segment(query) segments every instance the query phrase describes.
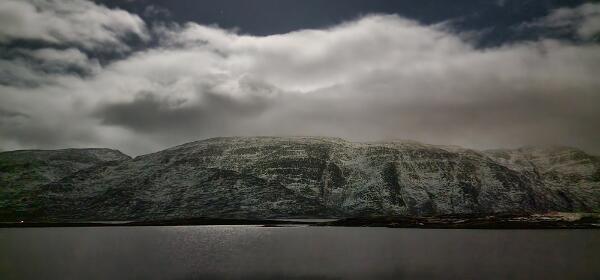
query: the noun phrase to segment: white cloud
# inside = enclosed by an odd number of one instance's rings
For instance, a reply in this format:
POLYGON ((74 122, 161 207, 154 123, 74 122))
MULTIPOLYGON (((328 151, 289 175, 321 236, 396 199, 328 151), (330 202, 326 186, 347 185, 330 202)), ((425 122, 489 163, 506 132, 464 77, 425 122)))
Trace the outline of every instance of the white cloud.
POLYGON ((136 15, 132 15, 122 10, 109 9, 85 0, 3 0, 0 4, 0 42, 6 42, 17 39, 29 39, 46 41, 52 43, 62 44, 67 43, 80 45, 86 48, 92 49, 105 45, 127 47, 122 42, 123 38, 129 34, 133 34, 143 39, 148 39, 145 23, 136 15))
POLYGON ((96 59, 91 59, 85 54, 75 48, 63 49, 44 48, 32 50, 28 49, 17 48, 9 51, 8 57, 0 60, 0 84, 16 86, 17 87, 37 87, 46 86, 59 83, 66 78, 69 79, 73 76, 79 77, 92 75, 101 71, 102 69, 99 63, 96 59))
POLYGON ((590 39, 600 34, 600 4, 587 3, 574 8, 560 8, 553 11, 547 16, 540 19, 532 23, 526 24, 528 26, 538 26, 575 31, 578 36, 584 39, 590 39))
POLYGON ((50 67, 51 69, 70 68, 76 67, 89 73, 100 70, 100 65, 96 60, 88 58, 86 54, 75 48, 63 49, 41 48, 43 49, 29 50, 18 50, 23 54, 31 58, 36 60, 41 64, 40 67, 50 67))
POLYGON ((171 15, 170 11, 168 9, 158 6, 153 5, 149 5, 145 7, 143 14, 144 16, 149 17, 157 16, 162 17, 170 17, 171 15))
POLYGON ((414 22, 394 16, 370 16, 357 21, 347 23, 325 30, 305 30, 279 35, 260 37, 238 35, 218 28, 191 24, 182 30, 168 36, 168 42, 186 48, 197 48, 201 51, 209 51, 213 53, 225 55, 226 67, 228 72, 235 75, 250 74, 264 78, 266 82, 289 90, 308 91, 347 82, 349 77, 362 76, 383 67, 396 67, 395 63, 402 63, 402 68, 407 69, 418 67, 444 56, 457 54, 472 48, 454 35, 429 27, 421 26, 414 22))
MULTIPOLYGON (((42 75, 49 82, 35 88, 24 88, 7 85, 0 87, 0 107, 29 117, 0 121, 0 132, 6 140, 2 148, 29 147, 102 146, 119 148, 131 154, 138 154, 205 137, 236 135, 313 135, 336 136, 359 140, 406 138, 432 143, 461 145, 479 148, 533 144, 569 144, 600 152, 599 110, 595 106, 600 103, 598 73, 600 69, 600 48, 593 44, 574 44, 548 40, 507 45, 492 49, 477 49, 457 35, 439 26, 426 26, 395 16, 373 15, 326 29, 299 31, 265 37, 242 35, 215 27, 189 24, 179 28, 164 28, 160 33, 162 45, 95 69, 92 76, 60 75, 42 75)), ((39 58, 89 64, 94 62, 74 51, 41 50, 29 55, 39 58)), ((11 61, 26 71, 28 64, 11 61)), ((0 70, 13 66, 0 64, 0 70)))

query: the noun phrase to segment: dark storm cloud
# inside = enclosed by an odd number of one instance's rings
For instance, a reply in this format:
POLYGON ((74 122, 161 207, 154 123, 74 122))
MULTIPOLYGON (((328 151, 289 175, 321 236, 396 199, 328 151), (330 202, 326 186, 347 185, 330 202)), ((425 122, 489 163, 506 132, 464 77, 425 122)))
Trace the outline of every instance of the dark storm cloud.
POLYGON ((142 133, 166 133, 171 132, 191 136, 201 133, 205 134, 218 133, 236 126, 243 118, 255 118, 269 105, 262 97, 257 97, 252 100, 239 100, 229 97, 209 92, 197 93, 202 95, 202 102, 194 104, 186 104, 185 99, 170 105, 168 100, 162 100, 151 92, 143 92, 138 94, 131 102, 108 104, 104 105, 92 115, 101 119, 103 124, 121 126, 142 133))
MULTIPOLYGON (((353 140, 411 139, 436 144, 453 144, 476 148, 512 147, 533 144, 573 145, 600 154, 600 123, 599 96, 600 46, 588 40, 573 42, 546 38, 504 44, 491 48, 482 48, 462 32, 456 32, 449 23, 431 25, 394 15, 369 15, 325 28, 300 30, 267 36, 244 35, 228 29, 194 23, 147 25, 134 15, 78 0, 64 2, 87 7, 109 17, 127 18, 109 32, 118 44, 128 47, 122 36, 138 30, 158 44, 104 64, 86 53, 86 43, 96 47, 96 39, 53 35, 69 17, 49 22, 58 26, 39 28, 35 22, 33 31, 0 31, 0 38, 11 41, 13 37, 35 36, 44 40, 83 41, 72 46, 10 49, 16 54, 0 59, 0 73, 13 73, 0 86, 0 100, 3 108, 29 116, 5 116, 0 123, 1 145, 2 149, 97 146, 114 147, 135 155, 202 138, 237 135, 312 135, 344 137, 353 140), (34 87, 18 86, 10 81, 20 79, 37 83, 34 87), (73 67, 87 70, 85 75, 60 70, 73 67)), ((526 24, 568 26, 577 32, 584 27, 584 34, 592 34, 598 19, 597 6, 589 4, 551 12, 526 24), (571 20, 576 13, 577 21, 571 20)), ((33 16, 51 17, 53 9, 38 7, 33 16)), ((103 34, 103 25, 90 23, 84 27, 103 34)), ((512 2, 507 1, 498 7, 510 7, 512 2)))

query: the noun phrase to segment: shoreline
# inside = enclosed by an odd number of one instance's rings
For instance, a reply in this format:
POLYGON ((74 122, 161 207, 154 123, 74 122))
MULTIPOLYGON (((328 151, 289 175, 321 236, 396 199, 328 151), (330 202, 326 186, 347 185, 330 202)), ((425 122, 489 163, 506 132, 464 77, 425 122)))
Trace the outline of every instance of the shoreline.
POLYGON ((600 214, 566 213, 551 213, 553 214, 515 215, 490 215, 486 216, 460 215, 453 215, 418 217, 394 216, 386 217, 355 217, 321 220, 312 218, 301 219, 297 218, 257 219, 200 218, 139 221, 93 221, 59 222, 46 221, 34 222, 0 222, 0 228, 31 228, 54 227, 110 227, 173 226, 249 225, 269 227, 290 226, 305 226, 356 227, 418 228, 427 229, 600 229, 600 214))

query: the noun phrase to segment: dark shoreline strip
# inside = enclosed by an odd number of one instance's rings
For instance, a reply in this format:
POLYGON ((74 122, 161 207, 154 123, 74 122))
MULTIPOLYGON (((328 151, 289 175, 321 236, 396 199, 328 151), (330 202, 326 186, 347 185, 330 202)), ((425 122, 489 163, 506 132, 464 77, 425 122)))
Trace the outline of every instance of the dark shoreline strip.
POLYGON ((35 222, 13 223, 0 223, 0 228, 62 227, 105 227, 118 226, 122 227, 141 226, 182 226, 205 225, 250 225, 271 227, 301 225, 343 227, 376 227, 399 228, 446 229, 600 229, 600 220, 596 218, 584 218, 573 221, 558 219, 549 219, 545 217, 491 217, 464 218, 448 217, 421 217, 417 218, 407 217, 378 217, 348 218, 325 222, 293 220, 243 219, 227 219, 205 218, 147 221, 118 221, 96 222, 35 222))

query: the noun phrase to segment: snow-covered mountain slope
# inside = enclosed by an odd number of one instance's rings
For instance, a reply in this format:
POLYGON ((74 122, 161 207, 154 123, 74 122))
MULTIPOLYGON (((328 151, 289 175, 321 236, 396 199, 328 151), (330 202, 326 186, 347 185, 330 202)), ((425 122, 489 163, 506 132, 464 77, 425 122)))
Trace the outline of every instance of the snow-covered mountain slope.
POLYGON ((552 194, 554 208, 576 211, 599 211, 600 203, 600 157, 589 155, 580 150, 567 147, 548 147, 544 148, 534 147, 528 147, 514 150, 498 150, 486 151, 487 155, 499 163, 510 169, 522 173, 526 176, 541 182, 547 194, 552 194))
POLYGON ((457 147, 437 146, 411 142, 356 143, 334 138, 304 137, 233 137, 211 139, 189 143, 132 159, 102 162, 88 168, 80 169, 40 185, 35 193, 36 203, 42 206, 33 213, 26 213, 28 219, 45 220, 167 219, 205 216, 216 217, 270 218, 277 217, 325 217, 338 216, 459 214, 513 212, 581 211, 586 212, 600 211, 600 166, 598 158, 570 148, 527 148, 511 150, 476 151, 457 147))
POLYGON ((114 162, 131 159, 119 151, 107 149, 65 149, 63 150, 24 150, 5 152, 0 152, 0 220, 11 220, 30 217, 40 205, 37 197, 41 186, 63 178, 75 172, 107 162, 114 162))

